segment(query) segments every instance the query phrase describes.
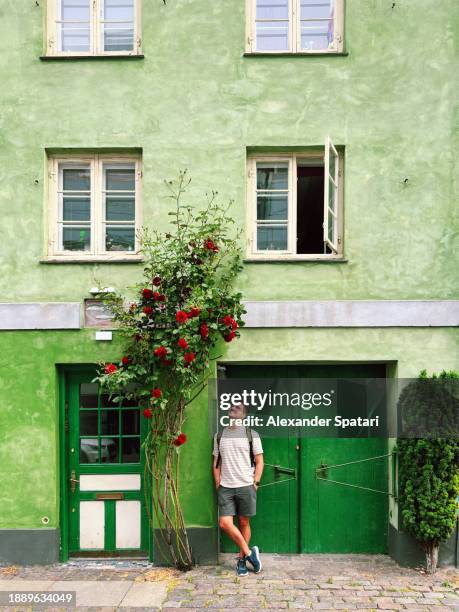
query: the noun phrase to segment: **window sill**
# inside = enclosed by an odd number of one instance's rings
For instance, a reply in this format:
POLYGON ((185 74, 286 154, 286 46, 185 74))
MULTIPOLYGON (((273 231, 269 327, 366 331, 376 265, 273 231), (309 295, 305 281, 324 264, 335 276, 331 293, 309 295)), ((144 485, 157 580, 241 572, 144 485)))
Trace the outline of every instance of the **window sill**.
POLYGON ((78 258, 69 256, 48 256, 40 259, 38 263, 45 264, 60 264, 65 263, 74 264, 97 263, 141 263, 145 259, 141 256, 124 257, 120 256, 116 257, 98 256, 91 256, 78 258))
POLYGON ((245 52, 242 57, 306 57, 311 56, 316 57, 339 56, 348 56, 350 53, 343 51, 335 52, 245 52))
POLYGON ((38 58, 43 61, 54 61, 89 60, 117 60, 121 59, 128 60, 142 60, 145 56, 142 54, 135 54, 131 55, 121 54, 115 54, 111 55, 42 55, 38 58))
POLYGON ((341 257, 315 257, 311 256, 309 257, 283 257, 285 258, 277 257, 278 258, 272 257, 273 258, 265 257, 266 258, 258 257, 247 257, 243 259, 243 263, 274 263, 278 264, 287 263, 323 263, 327 264, 334 263, 348 263, 348 259, 341 257))

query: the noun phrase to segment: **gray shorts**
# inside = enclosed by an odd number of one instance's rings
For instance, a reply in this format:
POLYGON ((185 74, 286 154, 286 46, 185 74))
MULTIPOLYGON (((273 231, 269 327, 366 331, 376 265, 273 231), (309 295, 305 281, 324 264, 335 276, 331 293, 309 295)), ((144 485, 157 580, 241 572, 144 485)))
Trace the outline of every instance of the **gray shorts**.
POLYGON ((254 486, 250 485, 242 487, 232 488, 224 487, 220 485, 217 490, 218 503, 220 516, 256 516, 256 502, 257 492, 254 486))

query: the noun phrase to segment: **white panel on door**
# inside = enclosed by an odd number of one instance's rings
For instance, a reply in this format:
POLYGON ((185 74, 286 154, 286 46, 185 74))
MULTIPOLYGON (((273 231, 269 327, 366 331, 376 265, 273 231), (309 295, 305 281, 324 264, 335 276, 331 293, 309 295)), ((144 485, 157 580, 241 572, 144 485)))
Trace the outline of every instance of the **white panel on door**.
POLYGON ((117 491, 140 490, 141 486, 141 478, 140 474, 117 474, 113 475, 80 475, 80 491, 117 491))
POLYGON ((103 501, 80 501, 80 549, 104 549, 105 513, 105 507, 103 501))
POLYGON ((116 501, 116 549, 124 548, 131 549, 136 548, 140 548, 141 542, 141 506, 140 501, 116 501))

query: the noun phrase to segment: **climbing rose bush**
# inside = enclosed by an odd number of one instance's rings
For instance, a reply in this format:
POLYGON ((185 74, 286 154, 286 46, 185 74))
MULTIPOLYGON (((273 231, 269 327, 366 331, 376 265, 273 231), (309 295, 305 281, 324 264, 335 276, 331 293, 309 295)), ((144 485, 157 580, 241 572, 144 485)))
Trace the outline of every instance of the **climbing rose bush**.
POLYGON ((178 477, 178 464, 183 445, 193 444, 182 431, 188 405, 205 388, 212 360, 216 359, 218 349, 235 340, 244 324, 241 317, 245 311, 241 303, 241 294, 234 290, 234 281, 241 268, 241 254, 234 233, 230 235, 233 222, 228 212, 229 207, 218 204, 214 192, 199 211, 182 203, 189 183, 185 173, 181 173, 177 182, 167 182, 173 204, 170 213, 171 229, 166 233, 152 232, 143 227, 139 237, 145 261, 142 280, 132 287, 134 292, 128 301, 120 292, 105 294, 103 298, 124 341, 123 351, 119 363, 99 363, 96 381, 118 401, 124 398, 137 400, 148 426, 148 433, 143 445, 145 456, 145 489, 147 496, 147 508, 152 510, 150 521, 155 533, 160 532, 161 540, 157 541, 162 555, 183 570, 192 566, 192 557, 180 504, 178 477))

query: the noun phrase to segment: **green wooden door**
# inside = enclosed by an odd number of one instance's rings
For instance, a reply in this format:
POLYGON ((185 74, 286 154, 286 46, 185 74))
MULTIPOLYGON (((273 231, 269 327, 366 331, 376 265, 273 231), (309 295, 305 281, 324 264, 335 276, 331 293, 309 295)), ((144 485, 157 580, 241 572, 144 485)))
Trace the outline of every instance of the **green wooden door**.
MULTIPOLYGON (((262 438, 266 466, 263 478, 263 485, 258 492, 257 515, 252 521, 252 543, 258 544, 263 552, 317 552, 330 553, 361 552, 372 553, 387 552, 388 495, 376 491, 388 491, 387 457, 372 458, 387 454, 387 440, 383 438, 262 438), (267 484, 289 478, 288 474, 279 474, 271 465, 278 465, 295 470, 297 478, 281 484, 267 484), (326 480, 316 479, 316 471, 321 465, 334 466, 345 463, 349 465, 329 468, 318 474, 326 480), (334 484, 331 480, 346 484, 334 484)), ((260 366, 226 365, 226 378, 332 378, 336 379, 385 378, 385 366, 360 364, 340 365, 266 365, 260 366)), ((346 413, 351 413, 356 402, 365 402, 361 387, 350 380, 339 380, 340 396, 346 404, 346 413)), ((226 537, 222 536, 221 551, 236 550, 226 537)))
POLYGON ((120 405, 109 400, 107 395, 100 394, 98 384, 90 382, 94 375, 92 371, 68 375, 68 437, 67 488, 69 520, 69 554, 77 556, 139 556, 144 557, 148 555, 148 532, 145 514, 142 472, 141 444, 144 433, 139 407, 125 399, 120 405))

